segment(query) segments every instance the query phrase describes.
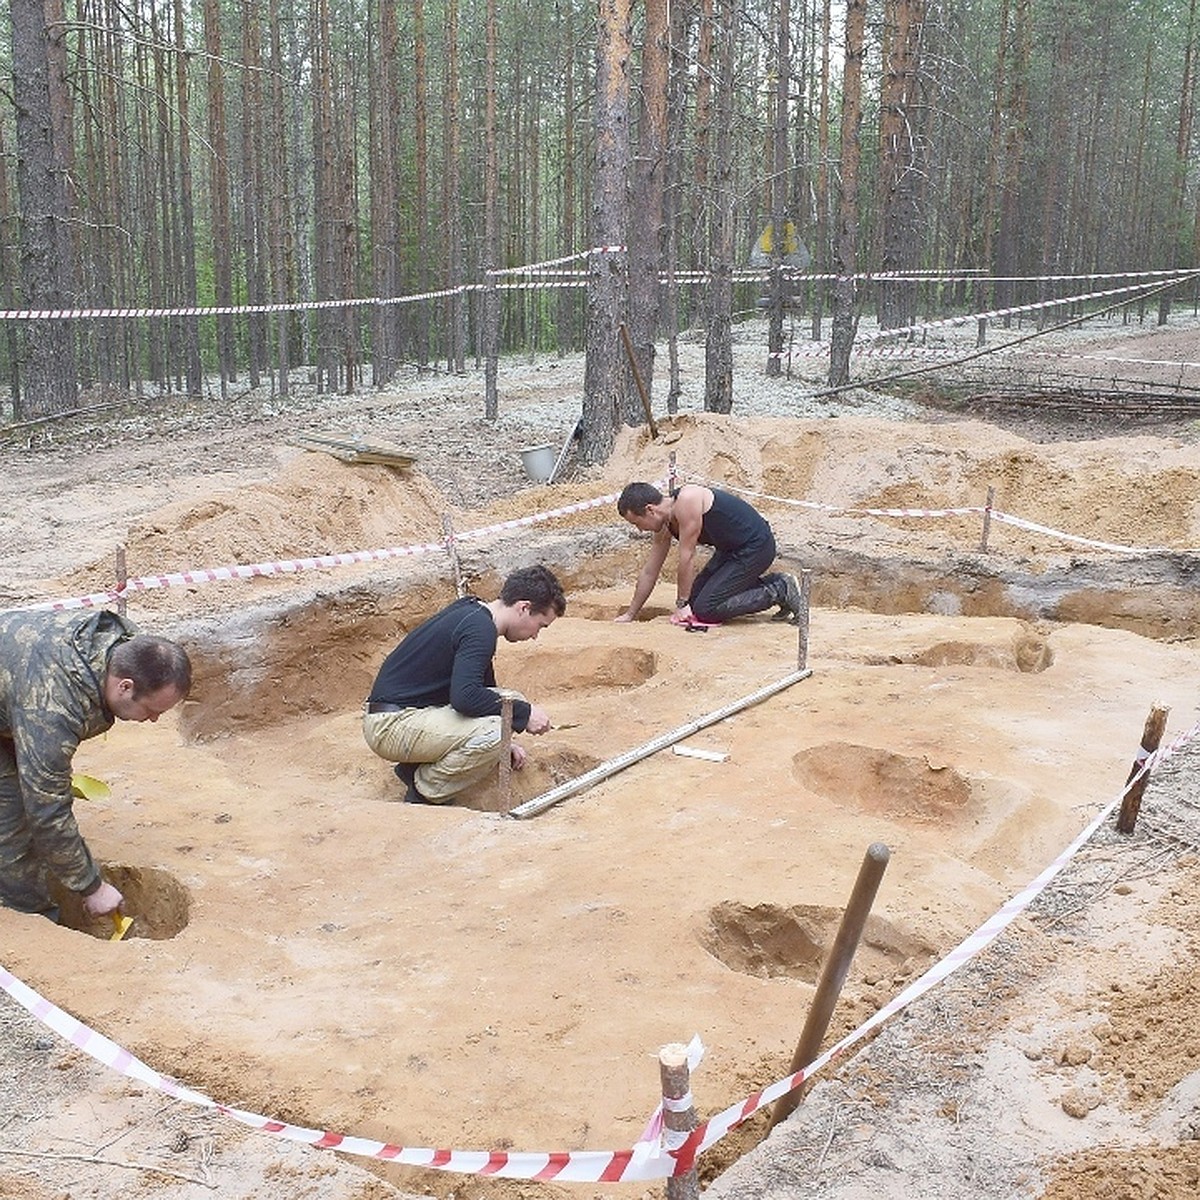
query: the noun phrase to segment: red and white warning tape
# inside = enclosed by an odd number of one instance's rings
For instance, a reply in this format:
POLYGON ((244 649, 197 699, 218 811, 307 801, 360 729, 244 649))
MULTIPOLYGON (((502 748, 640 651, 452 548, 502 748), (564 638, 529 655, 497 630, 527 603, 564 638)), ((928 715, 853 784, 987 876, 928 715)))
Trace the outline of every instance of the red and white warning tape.
MULTIPOLYGON (((24 611, 60 611, 111 604, 133 592, 183 586, 293 574, 312 569, 326 569, 446 551, 446 543, 426 543, 398 547, 364 550, 250 564, 240 564, 142 576, 127 580, 123 587, 81 596, 51 600, 19 607, 24 611)), ((612 493, 455 534, 454 541, 473 540, 615 503, 618 493, 612 493)))
MULTIPOLYGON (((1038 876, 934 966, 861 1025, 805 1067, 756 1092, 705 1121, 681 1141, 666 1138, 657 1113, 652 1116, 641 1139, 630 1148, 610 1151, 565 1151, 543 1152, 481 1151, 408 1147, 390 1142, 299 1126, 220 1103, 157 1071, 114 1042, 69 1015, 0 966, 0 989, 67 1041, 105 1066, 181 1101, 213 1109, 257 1131, 311 1146, 413 1166, 467 1174, 559 1182, 619 1182, 655 1180, 683 1174, 694 1168, 698 1156, 755 1113, 799 1086, 984 950, 1037 898, 1108 818, 1132 786, 1200 733, 1200 722, 1164 748, 1144 756, 1141 767, 1120 792, 1038 876)), ((695 1040, 688 1059, 698 1061, 695 1040)))
POLYGON ((1200 548, 1185 548, 1162 546, 1136 546, 1088 538, 1044 525, 987 506, 969 506, 949 508, 849 508, 818 502, 793 499, 739 487, 723 481, 697 477, 696 481, 708 486, 783 505, 851 516, 868 516, 903 518, 938 518, 980 516, 990 511, 992 520, 1074 544, 1121 553, 1142 554, 1200 554, 1200 548))

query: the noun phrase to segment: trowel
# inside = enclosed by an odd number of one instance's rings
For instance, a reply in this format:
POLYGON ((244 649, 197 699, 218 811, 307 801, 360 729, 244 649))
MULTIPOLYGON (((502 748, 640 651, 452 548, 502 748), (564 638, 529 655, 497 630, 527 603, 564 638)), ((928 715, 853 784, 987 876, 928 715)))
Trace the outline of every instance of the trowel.
POLYGON ((98 802, 108 800, 111 796, 111 788, 106 782, 90 775, 82 774, 73 774, 71 778, 71 792, 74 797, 98 802))
POLYGON ((122 914, 118 911, 114 911, 110 914, 113 930, 110 936, 110 941, 115 941, 122 940, 133 923, 133 918, 122 914))

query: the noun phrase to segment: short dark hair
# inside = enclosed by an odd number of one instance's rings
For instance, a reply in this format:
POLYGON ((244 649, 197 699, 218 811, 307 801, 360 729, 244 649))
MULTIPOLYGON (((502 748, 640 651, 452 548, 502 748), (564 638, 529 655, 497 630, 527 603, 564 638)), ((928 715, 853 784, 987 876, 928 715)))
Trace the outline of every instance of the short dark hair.
POLYGON ((562 616, 566 608, 566 598, 560 582, 550 570, 541 564, 514 570, 505 580, 500 596, 501 602, 507 606, 512 606, 523 600, 528 601, 532 612, 543 613, 553 608, 556 616, 562 616))
POLYGON ((133 683, 135 698, 170 685, 184 698, 191 691, 192 671, 190 660, 185 650, 176 643, 160 637, 139 634, 115 645, 108 659, 108 674, 113 677, 130 679, 133 683))
POLYGON ((664 498, 663 493, 654 485, 644 482, 631 482, 621 492, 617 501, 618 513, 623 517, 632 512, 636 516, 642 516, 649 505, 661 502, 664 498))

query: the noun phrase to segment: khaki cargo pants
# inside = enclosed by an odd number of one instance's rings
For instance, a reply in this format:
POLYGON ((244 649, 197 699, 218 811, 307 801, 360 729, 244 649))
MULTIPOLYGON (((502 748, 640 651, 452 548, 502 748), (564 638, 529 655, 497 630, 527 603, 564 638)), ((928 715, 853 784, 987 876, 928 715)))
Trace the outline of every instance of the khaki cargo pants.
MULTIPOLYGON (((444 803, 460 792, 481 781, 496 768, 502 753, 501 716, 465 717, 450 706, 403 709, 399 711, 363 715, 363 733, 368 746, 379 756, 387 761, 419 764, 414 779, 418 791, 432 803, 444 803)), ((521 693, 499 688, 501 696, 523 700, 521 693)))

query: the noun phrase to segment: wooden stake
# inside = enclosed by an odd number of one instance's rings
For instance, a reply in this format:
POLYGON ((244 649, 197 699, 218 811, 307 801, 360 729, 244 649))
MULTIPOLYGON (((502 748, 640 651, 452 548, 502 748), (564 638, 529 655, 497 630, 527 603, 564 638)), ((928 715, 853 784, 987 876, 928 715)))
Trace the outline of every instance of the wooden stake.
POLYGON ((631 340, 626 326, 623 322, 620 326, 620 331, 626 351, 633 377, 640 396, 652 439, 658 439, 658 430, 651 409, 650 401, 640 374, 631 340))
POLYGON ((443 513, 442 520, 445 546, 450 559, 456 594, 461 597, 464 593, 464 585, 451 516, 443 513))
MULTIPOLYGON (((824 965, 800 1039, 796 1046, 788 1074, 795 1074, 816 1058, 890 856, 889 848, 881 843, 874 843, 868 848, 833 944, 824 965)), ((769 1124, 772 1129, 794 1111, 802 1099, 803 1082, 774 1103, 769 1124)))
POLYGON ((1124 834, 1133 834, 1139 813, 1142 797, 1149 778, 1149 773, 1142 770, 1145 760, 1159 748, 1170 708, 1155 702, 1152 706, 1144 726, 1140 749, 1129 774, 1116 825, 1117 831, 1124 834))
POLYGON ((797 614, 798 634, 797 669, 803 671, 807 668, 807 664, 812 573, 808 570, 801 570, 798 579, 802 604, 802 612, 797 614))
POLYGON ((511 752, 513 709, 513 699, 505 695, 502 699, 501 730, 501 754, 498 765, 498 785, 500 805, 500 811, 507 813, 511 806, 511 783, 512 765, 511 752))
POLYGON ((127 608, 126 589, 128 580, 126 558, 126 550, 124 545, 117 545, 115 553, 115 574, 118 593, 117 602, 117 613, 125 617, 127 608))
POLYGON ((984 513, 980 552, 984 553, 988 552, 988 540, 990 529, 991 515, 994 504, 995 492, 994 486, 989 486, 987 492, 984 513))
MULTIPOLYGON (((698 1125, 698 1121, 691 1095, 687 1047, 679 1043, 673 1043, 662 1047, 659 1054, 664 1133, 663 1138, 664 1147, 669 1150, 677 1149, 698 1125)), ((698 1174, 694 1164, 687 1172, 667 1177, 666 1192, 668 1200, 696 1200, 699 1194, 698 1174)))

